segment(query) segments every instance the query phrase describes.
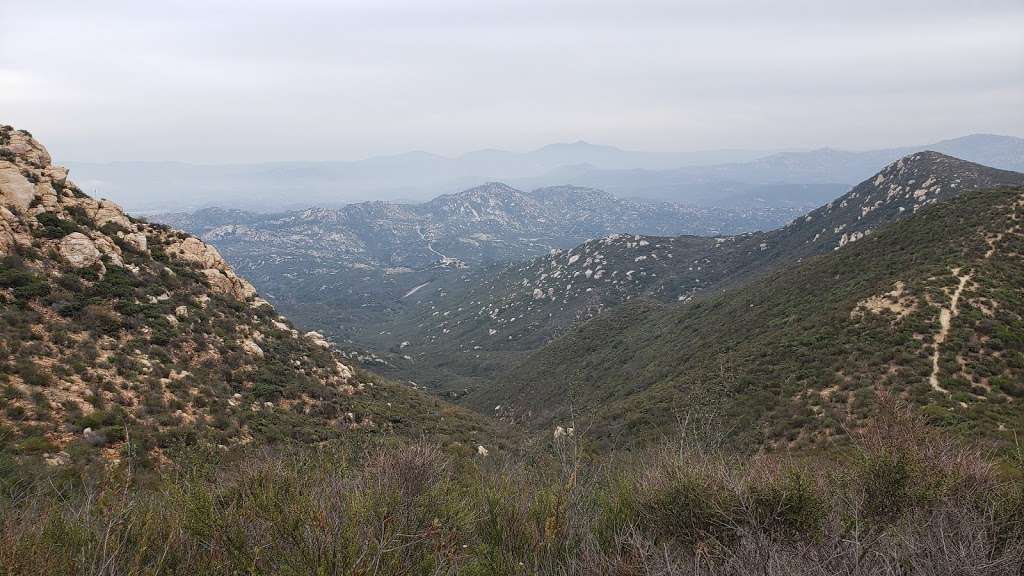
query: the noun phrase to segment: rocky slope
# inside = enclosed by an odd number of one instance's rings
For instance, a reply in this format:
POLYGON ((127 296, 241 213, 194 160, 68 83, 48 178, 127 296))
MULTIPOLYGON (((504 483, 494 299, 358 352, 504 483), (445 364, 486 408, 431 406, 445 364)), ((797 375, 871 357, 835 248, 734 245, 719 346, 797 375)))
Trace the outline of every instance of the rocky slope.
POLYGON ((53 463, 96 456, 158 458, 176 446, 201 441, 225 446, 260 439, 314 441, 356 433, 437 433, 470 441, 481 428, 480 420, 419 393, 372 377, 353 368, 318 332, 301 334, 224 261, 216 249, 183 232, 130 217, 113 203, 88 197, 68 177, 67 169, 52 165, 48 151, 27 133, 0 126, 0 349, 0 448, 19 454, 42 454, 53 463))
POLYGON ((398 370, 417 371, 428 384, 459 381, 459 373, 482 375, 472 360, 536 349, 573 326, 636 297, 651 297, 664 302, 684 302, 734 286, 776 267, 795 263, 804 258, 835 251, 868 237, 888 225, 929 206, 974 189, 1024 184, 1024 174, 993 169, 933 152, 921 152, 899 160, 834 201, 769 232, 717 237, 613 235, 529 261, 464 273, 448 281, 425 286, 409 298, 418 305, 401 310, 381 329, 359 335, 359 339, 381 350, 401 344, 405 362, 396 359, 398 370), (429 367, 443 364, 457 369, 454 380, 451 368, 434 373, 429 367))

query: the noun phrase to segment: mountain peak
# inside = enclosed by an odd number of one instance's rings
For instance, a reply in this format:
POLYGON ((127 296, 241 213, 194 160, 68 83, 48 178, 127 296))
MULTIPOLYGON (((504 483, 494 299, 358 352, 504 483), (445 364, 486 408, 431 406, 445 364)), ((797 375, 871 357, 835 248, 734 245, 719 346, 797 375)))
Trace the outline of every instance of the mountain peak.
POLYGON ((492 199, 505 199, 515 197, 524 197, 525 193, 504 183, 495 181, 491 181, 483 184, 454 193, 442 195, 435 198, 426 204, 440 203, 455 201, 465 201, 480 200, 485 198, 492 199))
MULTIPOLYGON (((971 188, 996 186, 1005 181, 1005 185, 1016 185, 1020 173, 1001 170, 982 165, 932 150, 925 150, 907 155, 888 165, 867 181, 876 187, 887 185, 890 190, 917 185, 928 187, 924 182, 928 181, 939 186, 927 193, 939 193, 942 186, 962 187, 964 181, 979 184, 983 182, 992 181, 988 186, 971 185, 971 188)), ((927 194, 918 193, 919 199, 927 194)))
POLYGON ((1024 174, 992 168, 934 151, 928 150, 910 154, 897 160, 835 200, 792 222, 776 234, 784 244, 792 246, 802 243, 814 251, 837 249, 870 235, 881 227, 914 213, 927 206, 953 198, 966 191, 999 187, 1024 185, 1024 174))

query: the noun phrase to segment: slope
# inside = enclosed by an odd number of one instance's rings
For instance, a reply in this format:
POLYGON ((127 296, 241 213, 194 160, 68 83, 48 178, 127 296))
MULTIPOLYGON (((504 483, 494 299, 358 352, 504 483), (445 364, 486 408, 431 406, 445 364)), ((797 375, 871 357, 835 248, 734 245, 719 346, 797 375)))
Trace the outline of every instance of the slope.
POLYGON ((216 249, 182 232, 127 216, 114 203, 90 198, 68 179, 67 169, 51 165, 49 153, 27 133, 4 126, 0 128, 0 352, 0 446, 19 455, 42 454, 55 464, 76 457, 161 457, 168 449, 201 441, 222 445, 284 439, 311 442, 360 433, 436 434, 468 440, 487 426, 484 420, 422 394, 354 370, 318 333, 300 334, 223 261, 216 249))
POLYGON ((481 389, 478 403, 500 404, 541 428, 568 420, 573 404, 577 422, 606 446, 642 442, 662 434, 691 413, 713 414, 749 446, 802 446, 844 438, 848 427, 856 428, 868 413, 878 391, 887 391, 922 406, 933 422, 966 434, 1008 443, 1024 424, 1024 307, 1024 187, 974 191, 929 207, 850 246, 776 271, 734 290, 685 305, 667 305, 647 300, 634 302, 586 322, 508 371, 493 388, 481 389))

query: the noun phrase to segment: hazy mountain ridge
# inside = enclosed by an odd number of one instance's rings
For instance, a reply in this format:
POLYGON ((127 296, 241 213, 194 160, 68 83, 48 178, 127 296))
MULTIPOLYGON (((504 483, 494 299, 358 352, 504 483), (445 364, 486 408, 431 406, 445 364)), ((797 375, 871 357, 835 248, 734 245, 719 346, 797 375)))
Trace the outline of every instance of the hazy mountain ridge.
POLYGON ((452 158, 420 151, 373 157, 358 161, 296 161, 247 164, 205 165, 180 162, 118 162, 106 163, 68 162, 69 166, 84 177, 85 189, 116 198, 130 206, 151 211, 207 206, 213 197, 222 202, 254 209, 279 210, 311 205, 336 206, 373 197, 391 200, 426 200, 448 190, 468 188, 482 181, 539 176, 565 166, 587 165, 612 169, 638 167, 654 169, 714 161, 745 160, 763 155, 768 152, 730 150, 689 153, 653 153, 628 151, 609 146, 581 142, 554 144, 523 153, 500 150, 480 150, 452 158), (133 190, 149 189, 146 198, 133 196, 133 190))
POLYGON ((620 197, 642 197, 715 206, 726 200, 729 206, 748 207, 750 194, 761 194, 761 202, 774 207, 799 203, 803 208, 818 205, 837 195, 837 186, 849 186, 871 175, 881 166, 913 152, 930 149, 999 168, 1024 171, 1023 140, 1009 136, 973 135, 926 145, 861 152, 825 150, 785 152, 730 150, 686 153, 642 153, 583 143, 551 145, 525 154, 488 149, 453 158, 418 152, 346 162, 278 162, 259 164, 199 165, 177 162, 68 163, 80 177, 84 190, 115 199, 133 209, 151 212, 201 208, 213 204, 277 211, 315 205, 332 207, 369 198, 410 201, 422 201, 451 190, 468 188, 482 181, 502 181, 522 190, 567 183, 606 190, 620 197))
MULTIPOLYGON (((626 170, 603 169, 598 167, 577 167, 566 173, 558 174, 559 181, 572 182, 577 185, 598 187, 619 195, 669 199, 702 205, 726 205, 740 200, 745 207, 753 194, 774 205, 780 205, 797 200, 811 206, 826 202, 833 196, 837 186, 849 186, 874 174, 879 167, 916 152, 931 150, 999 169, 1024 171, 1024 139, 990 134, 975 134, 925 145, 856 152, 826 148, 807 151, 781 152, 746 161, 660 170, 637 168, 626 170)), ((514 182, 524 186, 539 186, 547 182, 546 177, 514 182)))

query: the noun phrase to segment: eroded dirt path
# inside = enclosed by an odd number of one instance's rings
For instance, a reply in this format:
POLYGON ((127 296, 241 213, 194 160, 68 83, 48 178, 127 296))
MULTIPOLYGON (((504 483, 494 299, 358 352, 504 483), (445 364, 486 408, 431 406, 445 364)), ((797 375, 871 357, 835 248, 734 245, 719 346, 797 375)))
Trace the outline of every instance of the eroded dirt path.
MULTIPOLYGON (((940 365, 939 367, 941 345, 945 342, 948 336, 952 320, 959 315, 959 304, 962 293, 970 280, 972 275, 968 273, 961 275, 961 267, 950 269, 954 276, 958 278, 959 282, 951 297, 949 307, 940 309, 940 331, 934 338, 932 357, 932 370, 929 380, 931 387, 935 390, 950 395, 949 391, 942 387, 939 382, 940 365)), ((988 248, 983 258, 987 260, 993 258, 997 253, 1000 242, 1007 236, 1017 234, 1021 228, 1021 224, 1015 224, 1004 231, 993 234, 985 238, 988 248)), ((1010 219, 1014 221, 1020 221, 1019 209, 1024 208, 1024 195, 1013 202, 1010 219)))
POLYGON ((935 390, 948 395, 949 391, 944 388, 939 384, 940 358, 940 348, 948 336, 952 319, 959 315, 959 303, 962 292, 971 278, 970 274, 961 274, 961 267, 951 269, 954 276, 958 278, 959 282, 951 297, 949 307, 941 309, 939 318, 940 322, 940 332, 934 337, 932 360, 933 367, 929 380, 931 387, 935 390))

